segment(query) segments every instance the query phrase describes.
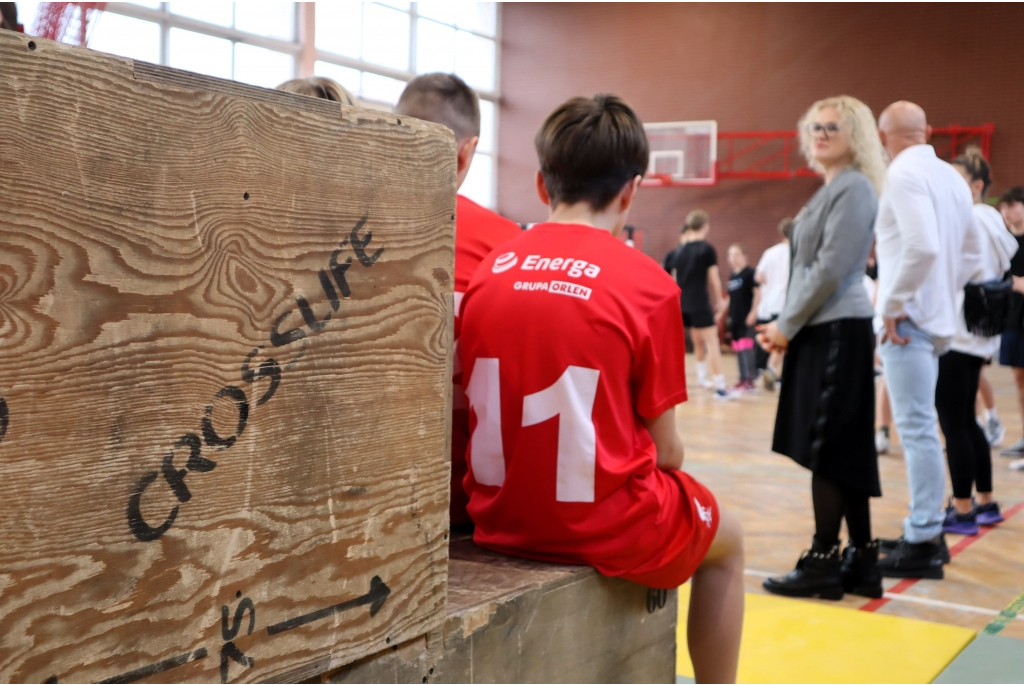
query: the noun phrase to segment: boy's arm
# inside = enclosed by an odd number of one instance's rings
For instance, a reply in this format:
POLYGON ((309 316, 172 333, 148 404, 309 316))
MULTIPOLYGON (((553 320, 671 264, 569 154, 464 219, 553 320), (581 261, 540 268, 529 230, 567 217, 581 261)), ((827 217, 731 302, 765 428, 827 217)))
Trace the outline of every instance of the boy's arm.
POLYGON ((722 286, 718 266, 714 265, 708 268, 707 276, 707 280, 709 295, 711 302, 712 309, 717 318, 723 314, 728 304, 727 298, 723 297, 722 290, 722 286))
POLYGON ((746 321, 748 326, 753 326, 756 322, 756 316, 762 297, 761 289, 756 281, 755 282, 753 290, 754 295, 752 305, 746 321))
POLYGON ((654 442, 656 447, 657 461, 657 467, 663 470, 681 469, 684 457, 684 449, 682 441, 676 428, 675 407, 671 407, 656 418, 651 419, 641 416, 643 422, 654 442))

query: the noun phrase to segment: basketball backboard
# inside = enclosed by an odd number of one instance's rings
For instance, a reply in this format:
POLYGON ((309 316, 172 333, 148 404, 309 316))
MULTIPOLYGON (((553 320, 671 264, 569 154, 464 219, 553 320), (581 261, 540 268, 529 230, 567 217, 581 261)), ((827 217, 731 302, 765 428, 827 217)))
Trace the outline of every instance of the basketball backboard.
POLYGON ((692 186, 714 185, 716 181, 717 122, 713 120, 700 121, 688 121, 648 123, 644 125, 650 147, 649 165, 642 186, 653 187, 692 186))

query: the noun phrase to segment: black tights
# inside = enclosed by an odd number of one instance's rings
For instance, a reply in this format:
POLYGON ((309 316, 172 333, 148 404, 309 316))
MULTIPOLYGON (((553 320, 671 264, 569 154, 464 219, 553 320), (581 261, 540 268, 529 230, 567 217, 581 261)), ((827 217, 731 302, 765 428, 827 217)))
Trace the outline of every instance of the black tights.
POLYGON ((812 496, 816 527, 815 541, 822 548, 830 548, 838 543, 842 520, 846 519, 849 536, 854 547, 863 548, 871 541, 871 530, 869 500, 868 494, 837 482, 815 472, 812 477, 812 496))
POLYGON ((946 440, 947 459, 955 498, 968 500, 972 495, 972 488, 976 486, 977 492, 992 493, 992 474, 991 449, 984 434, 975 417, 975 404, 983 358, 952 351, 939 358, 939 371, 935 400, 939 421, 946 440))

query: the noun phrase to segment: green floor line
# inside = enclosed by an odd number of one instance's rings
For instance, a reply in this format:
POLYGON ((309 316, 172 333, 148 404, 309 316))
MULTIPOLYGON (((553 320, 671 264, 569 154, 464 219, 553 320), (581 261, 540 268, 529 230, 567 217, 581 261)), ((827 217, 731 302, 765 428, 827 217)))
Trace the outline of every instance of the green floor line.
POLYGON ((1010 622, 1014 620, 1021 611, 1024 610, 1024 592, 1022 592, 1005 608, 1004 608, 996 618, 984 628, 984 632, 991 635, 995 635, 1002 631, 1010 622))

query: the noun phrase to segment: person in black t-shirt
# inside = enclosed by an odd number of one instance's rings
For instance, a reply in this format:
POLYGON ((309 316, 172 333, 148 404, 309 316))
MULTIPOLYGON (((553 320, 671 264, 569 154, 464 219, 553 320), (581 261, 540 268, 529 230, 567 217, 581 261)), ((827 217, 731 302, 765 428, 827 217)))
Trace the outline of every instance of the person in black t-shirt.
MULTIPOLYGON (((1004 193, 1000 199, 1000 210, 1007 227, 1018 241, 1019 249, 1011 260, 1010 272, 1013 277, 1015 293, 1012 300, 1010 316, 1012 324, 1001 337, 1000 352, 1000 365, 1012 367, 1022 416, 1024 419, 1024 294, 1019 294, 1024 288, 1024 221, 1024 186, 1014 186, 1004 193)), ((1022 458, 1024 454, 1024 437, 1017 442, 1000 452, 1002 456, 1022 458)), ((1024 459, 1019 459, 1012 465, 1024 470, 1024 459)))
POLYGON ((745 248, 737 243, 729 247, 728 260, 732 270, 728 284, 729 298, 729 324, 733 349, 737 355, 739 366, 740 378, 736 389, 745 391, 754 389, 754 380, 756 372, 756 362, 754 348, 756 313, 760 292, 755 277, 755 271, 749 265, 745 248))
POLYGON ((698 382, 705 388, 714 387, 716 398, 726 400, 733 397, 727 390, 721 368, 721 355, 717 324, 725 312, 726 303, 723 296, 715 249, 706 239, 710 226, 708 214, 702 210, 693 210, 687 217, 682 230, 680 245, 666 256, 663 265, 666 271, 673 274, 681 290, 681 305, 684 324, 691 333, 697 362, 698 382), (707 376, 708 365, 713 376, 713 381, 709 382, 707 376))

